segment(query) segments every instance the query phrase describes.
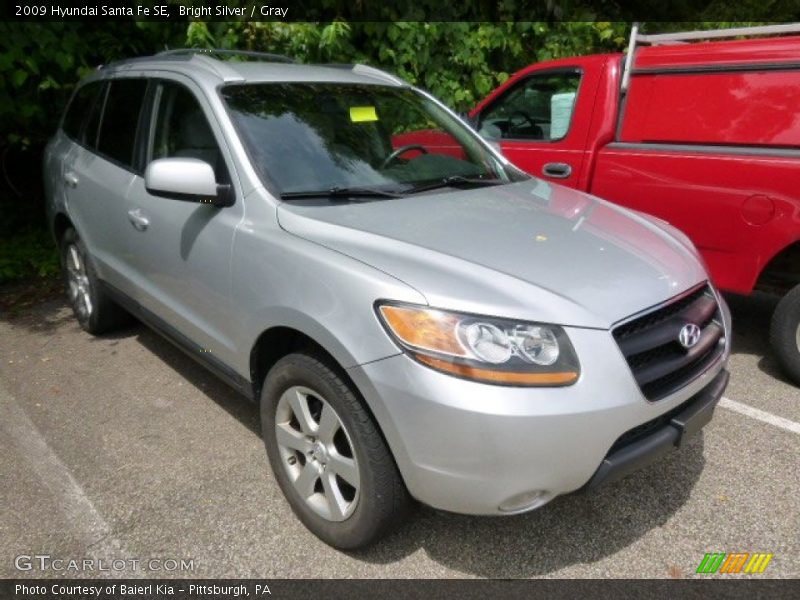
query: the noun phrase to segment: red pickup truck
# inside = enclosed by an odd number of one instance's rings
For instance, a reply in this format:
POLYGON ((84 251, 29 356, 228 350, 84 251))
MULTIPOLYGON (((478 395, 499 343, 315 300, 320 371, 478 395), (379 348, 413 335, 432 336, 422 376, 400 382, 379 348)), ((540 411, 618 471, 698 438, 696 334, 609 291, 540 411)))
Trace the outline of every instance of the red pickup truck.
POLYGON ((700 250, 718 288, 743 295, 759 289, 782 295, 772 320, 770 338, 780 363, 795 382, 800 383, 800 37, 780 37, 787 32, 800 33, 800 25, 782 25, 769 27, 642 36, 634 25, 627 54, 610 54, 576 57, 538 63, 522 70, 493 92, 468 115, 471 122, 484 137, 497 143, 509 160, 530 173, 659 217, 684 231, 700 250), (697 41, 744 35, 772 36, 722 41, 697 41))

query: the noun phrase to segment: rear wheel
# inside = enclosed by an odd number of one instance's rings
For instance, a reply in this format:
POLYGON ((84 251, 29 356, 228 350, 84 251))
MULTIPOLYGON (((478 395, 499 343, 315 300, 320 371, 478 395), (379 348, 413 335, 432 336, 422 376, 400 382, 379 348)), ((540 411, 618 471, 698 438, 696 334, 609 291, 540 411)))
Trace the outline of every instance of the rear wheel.
POLYGON ((773 314, 770 333, 770 340, 778 360, 786 373, 796 384, 800 385, 800 285, 791 290, 782 298, 773 314))
POLYGON ((353 549, 365 546, 379 538, 400 522, 411 502, 390 452, 371 416, 348 383, 326 363, 311 355, 298 353, 287 356, 277 362, 266 377, 261 398, 262 433, 273 472, 293 511, 309 530, 328 544, 343 549, 353 549))
POLYGON ((129 322, 130 316, 110 298, 100 286, 86 248, 74 228, 68 228, 62 237, 60 246, 62 271, 70 304, 77 319, 82 328, 93 335, 99 335, 129 322))

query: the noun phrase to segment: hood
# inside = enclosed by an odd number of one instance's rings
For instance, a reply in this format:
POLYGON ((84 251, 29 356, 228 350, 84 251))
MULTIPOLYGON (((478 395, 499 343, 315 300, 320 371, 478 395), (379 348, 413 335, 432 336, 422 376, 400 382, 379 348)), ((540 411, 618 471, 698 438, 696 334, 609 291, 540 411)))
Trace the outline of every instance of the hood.
POLYGON ((288 232, 338 251, 400 279, 423 294, 433 307, 573 326, 607 328, 622 319, 664 301, 708 278, 693 247, 647 217, 574 190, 535 179, 521 183, 459 191, 453 190, 394 199, 342 202, 307 200, 281 203, 278 212, 279 223, 288 232))

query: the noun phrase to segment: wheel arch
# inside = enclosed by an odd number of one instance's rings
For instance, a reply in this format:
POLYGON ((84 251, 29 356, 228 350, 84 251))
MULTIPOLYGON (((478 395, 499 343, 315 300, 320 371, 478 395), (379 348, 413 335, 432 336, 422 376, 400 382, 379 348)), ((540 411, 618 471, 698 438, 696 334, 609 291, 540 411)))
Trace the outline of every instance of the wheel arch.
POLYGON ((341 371, 346 371, 332 353, 309 334, 294 327, 281 325, 271 327, 263 331, 258 337, 252 347, 249 360, 250 376, 253 388, 253 397, 257 402, 260 395, 264 379, 271 368, 283 357, 292 353, 305 350, 326 359, 341 371))
POLYGON ((387 429, 364 392, 333 352, 306 332, 290 326, 280 325, 265 329, 257 338, 250 353, 250 371, 253 401, 259 402, 264 380, 270 369, 283 357, 296 352, 305 351, 312 354, 324 362, 341 377, 344 382, 351 387, 372 419, 379 433, 389 449, 398 471, 405 482, 405 475, 398 459, 398 451, 401 457, 407 455, 404 446, 391 429, 387 437, 387 429))
POLYGON ((755 288, 762 291, 777 293, 782 295, 800 284, 800 240, 796 240, 776 253, 766 264, 759 274, 755 288))
POLYGON ((64 234, 69 228, 75 228, 72 222, 66 214, 62 212, 57 212, 54 216, 52 222, 52 234, 57 244, 60 244, 64 234))

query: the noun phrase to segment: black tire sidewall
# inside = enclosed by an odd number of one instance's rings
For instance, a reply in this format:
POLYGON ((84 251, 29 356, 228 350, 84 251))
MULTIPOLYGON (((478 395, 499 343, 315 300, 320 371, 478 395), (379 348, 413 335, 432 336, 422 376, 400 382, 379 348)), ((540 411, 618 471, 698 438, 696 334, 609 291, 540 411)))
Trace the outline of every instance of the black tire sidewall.
POLYGON ((800 385, 800 352, 798 348, 796 336, 797 329, 800 324, 800 285, 788 292, 779 302, 773 315, 770 330, 770 341, 778 361, 788 376, 792 379, 794 383, 800 385))
POLYGON ((387 462, 371 454, 387 453, 393 469, 394 464, 381 436, 356 394, 328 365, 312 356, 301 354, 292 354, 278 361, 266 377, 261 396, 261 412, 262 434, 273 473, 293 511, 308 529, 328 544, 341 549, 354 549, 368 545, 387 530, 387 496, 394 490, 385 488, 386 473, 375 472, 387 466, 387 462), (335 410, 348 432, 359 467, 360 480, 359 499, 354 512, 343 522, 331 522, 317 515, 296 492, 282 463, 275 434, 275 415, 278 401, 283 392, 293 386, 304 386, 320 394, 335 410), (376 452, 376 444, 381 446, 376 452))

